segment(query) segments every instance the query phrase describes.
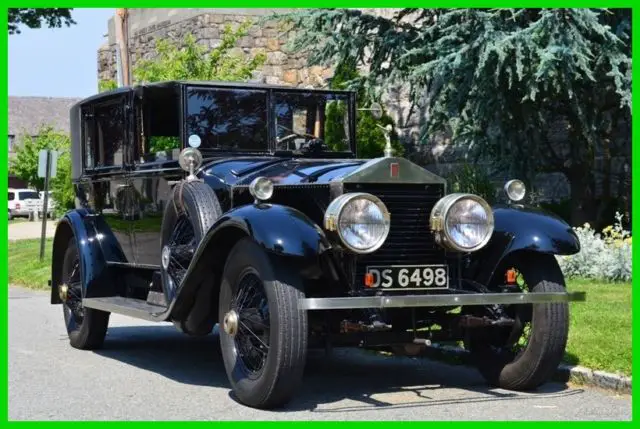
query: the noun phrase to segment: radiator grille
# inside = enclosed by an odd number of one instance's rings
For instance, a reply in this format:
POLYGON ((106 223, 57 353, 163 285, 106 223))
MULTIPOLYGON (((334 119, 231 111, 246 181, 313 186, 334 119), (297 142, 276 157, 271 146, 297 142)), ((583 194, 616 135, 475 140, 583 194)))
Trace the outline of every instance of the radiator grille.
POLYGON ((429 229, 429 216, 432 208, 439 199, 444 196, 444 186, 439 184, 425 185, 390 184, 350 184, 345 186, 345 192, 366 192, 374 195, 381 199, 387 207, 391 215, 391 226, 389 235, 383 246, 374 253, 357 257, 354 275, 354 285, 358 288, 363 285, 363 279, 367 265, 392 265, 433 264, 446 263, 445 251, 435 243, 433 236, 429 229))

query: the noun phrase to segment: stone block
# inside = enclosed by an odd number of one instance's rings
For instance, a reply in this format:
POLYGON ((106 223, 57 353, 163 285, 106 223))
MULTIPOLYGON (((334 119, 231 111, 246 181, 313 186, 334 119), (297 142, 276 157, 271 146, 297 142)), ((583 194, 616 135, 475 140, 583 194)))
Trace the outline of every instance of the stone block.
POLYGON ((287 60, 287 55, 279 51, 276 52, 267 52, 267 56, 266 63, 270 65, 283 65, 285 64, 287 60))
POLYGON ((270 38, 277 38, 279 34, 279 32, 275 29, 271 28, 267 28, 265 27, 262 32, 263 36, 263 37, 270 38))
POLYGON ((294 85, 298 83, 298 72, 295 70, 288 70, 284 72, 283 79, 286 83, 293 84, 295 84, 294 85))
POLYGON ((258 37, 254 39, 254 46, 257 47, 266 47, 267 45, 267 39, 263 37, 258 37))
POLYGON ((202 37, 208 39, 218 39, 220 36, 220 32, 217 26, 208 26, 202 30, 202 37))
POLYGON ((268 50, 273 51, 278 51, 280 48, 280 44, 278 40, 279 39, 272 38, 268 38, 266 41, 266 46, 268 50))
POLYGON ((243 36, 245 37, 241 37, 238 42, 237 42, 240 47, 246 48, 250 48, 254 46, 254 40, 252 37, 248 36, 243 36))
POLYGON ((247 33, 250 36, 254 38, 258 38, 263 37, 263 32, 261 27, 256 25, 252 25, 254 26, 250 27, 247 33))

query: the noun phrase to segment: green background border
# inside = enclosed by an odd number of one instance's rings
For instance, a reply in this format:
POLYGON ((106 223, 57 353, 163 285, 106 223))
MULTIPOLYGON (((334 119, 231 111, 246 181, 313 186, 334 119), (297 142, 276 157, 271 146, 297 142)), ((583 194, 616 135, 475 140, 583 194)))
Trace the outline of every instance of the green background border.
MULTIPOLYGON (((350 8, 369 7, 383 8, 416 7, 584 7, 633 8, 632 21, 633 58, 638 58, 639 43, 640 7, 634 8, 632 1, 525 1, 475 0, 441 1, 351 0, 325 0, 317 2, 323 7, 346 7, 350 8)), ((126 1, 74 0, 55 5, 56 1, 11 1, 4 7, 0 21, 0 26, 7 28, 7 7, 50 7, 54 6, 81 8, 145 7, 149 8, 168 7, 225 7, 226 2, 217 2, 201 0, 172 1, 168 0, 130 0, 126 1)), ((0 393, 4 405, 0 405, 0 426, 11 426, 39 425, 43 423, 19 422, 8 422, 8 286, 1 301, 0 313, 5 317, 0 330, 3 345, 1 374, 3 387, 0 393)), ((479 423, 461 422, 340 422, 316 421, 314 422, 260 422, 261 427, 280 427, 284 425, 299 425, 311 423, 316 426, 332 426, 337 425, 353 427, 390 426, 422 425, 432 427, 452 427, 476 425, 479 423)), ((637 214, 632 220, 633 230, 640 231, 640 214, 637 203, 640 191, 637 186, 640 182, 633 173, 640 167, 640 133, 637 120, 633 120, 632 127, 632 211, 637 214)), ((302 0, 233 0, 233 8, 302 8, 309 7, 309 2, 302 0)), ((0 99, 0 110, 8 113, 8 78, 7 74, 8 33, 2 32, 3 41, 1 47, 2 51, 1 82, 3 95, 0 99)), ((629 422, 549 422, 550 427, 564 427, 567 423, 571 425, 630 426, 629 422)), ((0 162, 0 179, 5 190, 8 186, 8 153, 1 149, 2 158, 0 162)), ((2 260, 7 261, 7 218, 2 217, 1 222, 0 237, 2 260)), ((163 426, 177 424, 170 422, 109 422, 108 425, 121 424, 130 427, 142 427, 150 424, 163 426)), ((491 427, 502 427, 518 425, 534 426, 541 422, 490 422, 491 427)), ((634 68, 632 86, 633 104, 637 105, 639 99, 637 78, 640 73, 634 68)), ((636 274, 633 280, 632 302, 637 303, 640 296, 640 280, 636 274)), ((215 422, 215 426, 252 427, 252 422, 215 422)), ((637 330, 638 319, 634 318, 632 338, 632 356, 636 356, 637 348, 633 335, 637 330)), ((0 263, 0 278, 4 279, 4 284, 8 284, 7 264, 0 263)), ((637 242, 633 249, 633 266, 639 261, 640 248, 637 242)), ((4 135, 8 127, 8 119, 6 115, 0 127, 0 134, 4 135)), ((48 422, 47 426, 52 425, 66 428, 70 423, 58 422, 48 422)), ((103 425, 103 422, 79 422, 71 424, 78 425, 103 425)), ((633 398, 633 420, 635 420, 638 399, 633 398)), ((638 373, 638 359, 633 358, 633 373, 638 373)), ((189 426, 207 424, 212 424, 205 422, 188 422, 189 426)), ((429 417, 427 407, 424 417, 426 421, 429 417)), ((637 305, 632 305, 632 313, 636 312, 637 305)))

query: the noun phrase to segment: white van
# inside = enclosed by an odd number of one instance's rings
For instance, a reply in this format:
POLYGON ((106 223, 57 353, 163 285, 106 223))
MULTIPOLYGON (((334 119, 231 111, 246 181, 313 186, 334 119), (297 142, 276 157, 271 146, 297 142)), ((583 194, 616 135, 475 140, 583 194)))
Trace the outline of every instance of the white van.
MULTIPOLYGON (((47 215, 53 219, 54 219, 55 210, 56 206, 56 202, 53 198, 52 191, 49 191, 48 195, 49 194, 47 206, 47 215)), ((44 191, 40 191, 39 194, 40 202, 39 200, 38 215, 40 219, 42 216, 44 205, 44 191)))
POLYGON ((40 203, 40 198, 38 193, 36 190, 23 188, 23 189, 8 188, 8 211, 9 221, 15 217, 29 217, 30 213, 38 210, 40 203))

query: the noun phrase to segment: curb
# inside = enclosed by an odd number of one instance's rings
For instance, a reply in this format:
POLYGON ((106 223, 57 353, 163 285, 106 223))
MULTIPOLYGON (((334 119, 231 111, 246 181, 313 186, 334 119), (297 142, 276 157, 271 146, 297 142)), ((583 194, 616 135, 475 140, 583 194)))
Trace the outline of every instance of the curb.
MULTIPOLYGON (((632 378, 626 376, 595 370, 580 366, 565 364, 561 364, 556 371, 553 377, 553 381, 566 382, 570 381, 579 384, 594 386, 600 388, 614 391, 620 393, 631 394, 632 386, 632 378)), ((433 344, 425 349, 425 355, 427 357, 442 360, 442 358, 449 358, 453 357, 465 364, 470 364, 469 356, 469 352, 461 348, 447 345, 433 344)))

